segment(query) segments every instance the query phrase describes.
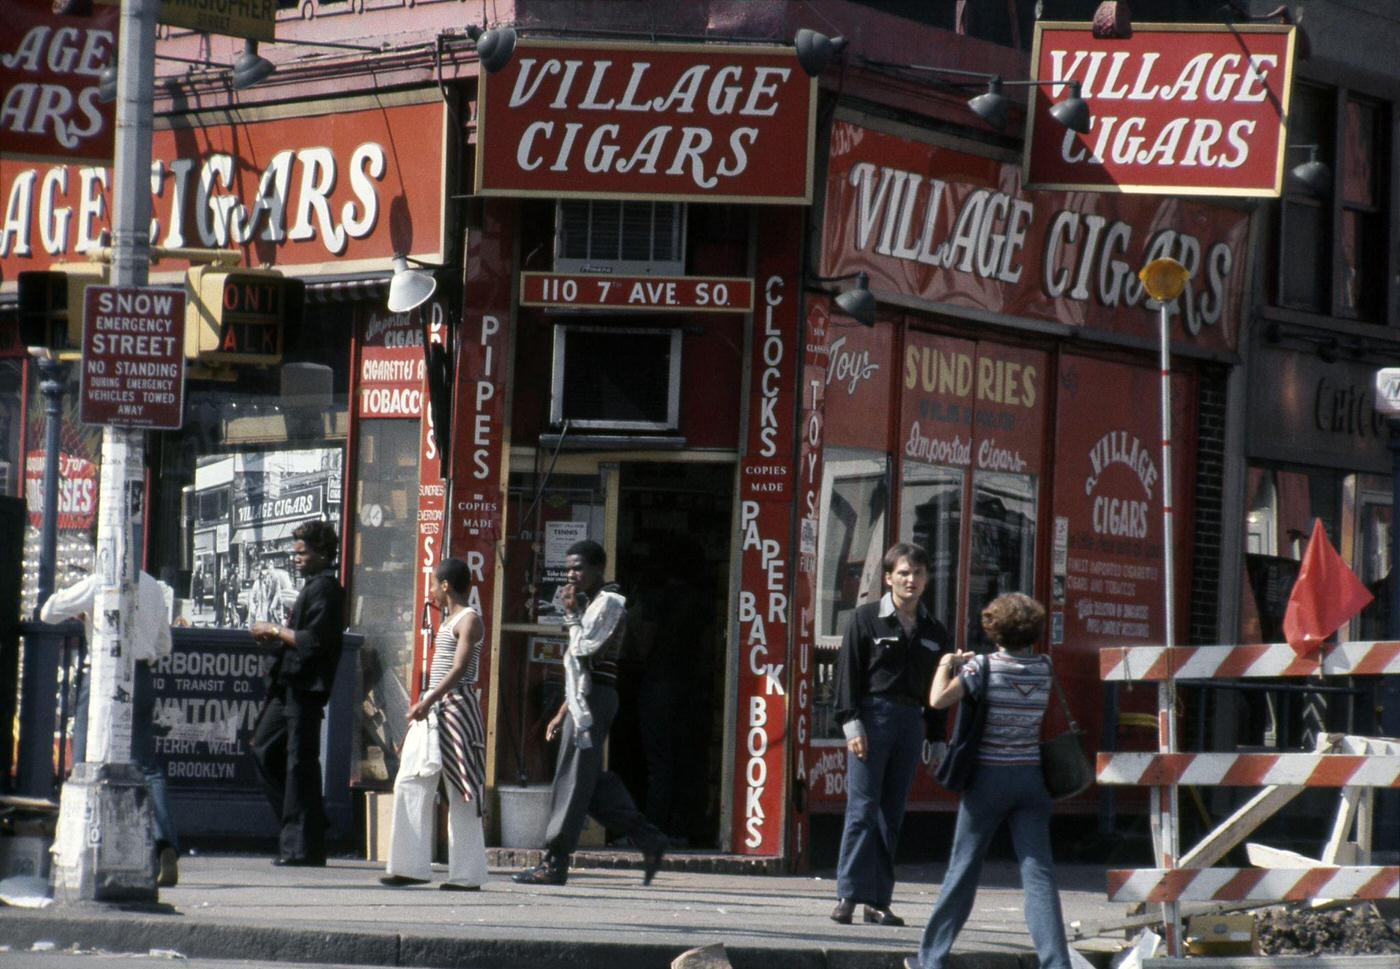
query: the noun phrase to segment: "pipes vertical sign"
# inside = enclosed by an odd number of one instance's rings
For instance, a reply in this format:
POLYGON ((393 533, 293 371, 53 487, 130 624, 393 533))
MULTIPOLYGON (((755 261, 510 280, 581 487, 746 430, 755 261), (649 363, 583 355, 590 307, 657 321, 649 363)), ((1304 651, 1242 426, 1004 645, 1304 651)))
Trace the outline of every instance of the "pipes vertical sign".
POLYGON ((177 430, 181 427, 185 381, 185 292, 184 288, 91 286, 85 289, 80 409, 82 423, 157 430, 177 430))
POLYGON ((783 805, 788 755, 788 711, 790 595, 792 572, 790 537, 791 508, 795 493, 798 311, 802 301, 793 253, 801 252, 800 215, 785 218, 775 212, 759 221, 758 242, 757 306, 752 323, 745 450, 740 469, 738 636, 737 717, 731 850, 740 854, 777 855, 783 851, 783 805))

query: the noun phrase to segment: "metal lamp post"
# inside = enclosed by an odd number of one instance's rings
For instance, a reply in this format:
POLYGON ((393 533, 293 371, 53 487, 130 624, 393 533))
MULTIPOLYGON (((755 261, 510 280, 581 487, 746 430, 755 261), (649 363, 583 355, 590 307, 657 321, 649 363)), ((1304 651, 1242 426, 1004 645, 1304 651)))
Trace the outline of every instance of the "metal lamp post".
POLYGON ((56 580, 58 500, 63 398, 65 393, 65 368, 50 349, 34 346, 30 351, 41 377, 39 388, 45 406, 45 454, 42 484, 42 521, 37 589, 34 614, 37 619, 39 610, 55 590, 56 580))
MULTIPOLYGON (((130 526, 142 515, 144 432, 108 424, 103 433, 96 564, 97 587, 93 611, 91 690, 86 762, 78 764, 62 790, 53 877, 55 899, 61 902, 154 902, 157 897, 154 876, 151 810, 143 775, 131 761, 134 678, 133 641, 138 574, 136 563, 138 548, 130 526)), ((148 278, 151 195, 149 184, 151 153, 156 21, 160 0, 123 0, 120 27, 112 214, 112 286, 144 286, 148 278)))
MULTIPOLYGON (((1138 274, 1148 294, 1159 304, 1159 354, 1161 382, 1163 549, 1165 620, 1165 643, 1168 653, 1175 644, 1173 511, 1171 427, 1170 304, 1181 294, 1190 275, 1184 266, 1173 259, 1164 257, 1149 262, 1138 274)), ((1153 823, 1160 867, 1170 869, 1176 866, 1179 854, 1178 801, 1176 786, 1152 788, 1153 823)), ((1170 670, 1158 687, 1158 730, 1159 753, 1175 753, 1177 746, 1175 707, 1176 699, 1174 678, 1170 670)), ((1179 959, 1182 955, 1180 904, 1174 901, 1162 904, 1167 937, 1168 956, 1179 959)))

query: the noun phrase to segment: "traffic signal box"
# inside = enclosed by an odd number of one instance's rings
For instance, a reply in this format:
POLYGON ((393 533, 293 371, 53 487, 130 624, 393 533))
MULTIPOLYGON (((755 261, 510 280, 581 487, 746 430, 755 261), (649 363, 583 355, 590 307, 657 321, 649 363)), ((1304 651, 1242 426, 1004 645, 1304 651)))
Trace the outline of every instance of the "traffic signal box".
POLYGON ((110 267, 101 263, 66 263, 56 263, 47 271, 25 271, 20 273, 17 280, 20 335, 24 346, 45 347, 58 353, 61 358, 76 359, 82 351, 84 291, 88 285, 106 285, 110 267))
POLYGON ((186 357, 210 366, 241 363, 273 364, 281 362, 286 330, 299 328, 304 300, 304 283, 271 270, 198 265, 187 270, 186 357))

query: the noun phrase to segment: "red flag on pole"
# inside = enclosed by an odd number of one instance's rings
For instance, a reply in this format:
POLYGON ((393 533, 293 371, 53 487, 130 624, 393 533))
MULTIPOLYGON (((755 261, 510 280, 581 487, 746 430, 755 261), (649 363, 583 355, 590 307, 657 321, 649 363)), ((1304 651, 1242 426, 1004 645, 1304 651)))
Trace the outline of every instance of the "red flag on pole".
POLYGON ((1336 629, 1359 613, 1374 597, 1351 570, 1329 541, 1320 519, 1315 519, 1314 527, 1302 560, 1301 567, 1288 601, 1283 622, 1284 635, 1290 646, 1302 657, 1319 649, 1321 645, 1336 629))

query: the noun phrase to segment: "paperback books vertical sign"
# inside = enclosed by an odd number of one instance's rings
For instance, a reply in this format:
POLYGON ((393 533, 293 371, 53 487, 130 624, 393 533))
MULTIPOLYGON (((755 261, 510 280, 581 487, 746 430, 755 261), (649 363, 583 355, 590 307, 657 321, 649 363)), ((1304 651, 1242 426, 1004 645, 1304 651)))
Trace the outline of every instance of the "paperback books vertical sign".
POLYGON ((757 283, 749 359, 747 423, 740 472, 738 643, 737 712, 731 851, 742 854, 777 855, 783 850, 783 804, 788 756, 789 625, 792 614, 791 508, 796 494, 796 383, 799 366, 798 323, 802 297, 795 255, 801 252, 801 214, 772 209, 756 218, 757 283))

